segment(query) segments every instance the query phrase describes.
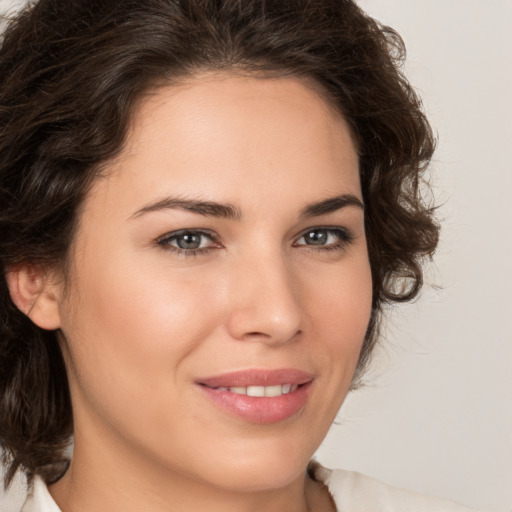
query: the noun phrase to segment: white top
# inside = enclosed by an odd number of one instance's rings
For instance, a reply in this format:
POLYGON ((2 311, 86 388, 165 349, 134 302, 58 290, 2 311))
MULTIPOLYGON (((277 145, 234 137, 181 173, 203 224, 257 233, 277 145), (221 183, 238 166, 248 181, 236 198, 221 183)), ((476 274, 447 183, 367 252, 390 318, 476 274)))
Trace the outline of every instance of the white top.
MULTIPOLYGON (((312 469, 317 480, 324 482, 332 496, 338 512, 471 512, 465 508, 444 500, 426 496, 386 485, 374 479, 358 473, 338 469, 334 470, 327 469, 317 464, 312 469)), ((13 489, 2 498, 1 512, 61 512, 50 494, 46 485, 40 477, 35 477, 32 487, 27 490, 19 480, 13 484, 13 489)))

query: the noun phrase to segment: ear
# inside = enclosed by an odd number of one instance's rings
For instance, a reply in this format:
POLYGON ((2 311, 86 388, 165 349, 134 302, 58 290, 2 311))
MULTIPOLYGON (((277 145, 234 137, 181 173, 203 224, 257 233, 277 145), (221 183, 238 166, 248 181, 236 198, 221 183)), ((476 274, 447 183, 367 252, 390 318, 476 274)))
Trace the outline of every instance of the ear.
POLYGON ((6 278, 11 297, 15 305, 38 326, 43 329, 50 330, 54 330, 61 327, 59 304, 58 298, 60 294, 60 286, 54 281, 50 277, 41 265, 20 264, 16 266, 9 268, 6 274, 6 278))

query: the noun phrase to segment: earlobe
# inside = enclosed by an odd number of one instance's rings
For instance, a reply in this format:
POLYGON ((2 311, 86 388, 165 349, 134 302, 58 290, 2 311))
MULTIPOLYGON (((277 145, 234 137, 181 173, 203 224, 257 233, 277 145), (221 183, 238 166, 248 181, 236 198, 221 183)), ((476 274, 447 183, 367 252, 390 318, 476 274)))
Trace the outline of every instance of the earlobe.
POLYGON ((57 288, 57 285, 51 281, 44 269, 39 265, 22 265, 24 264, 9 268, 6 274, 6 278, 11 297, 15 305, 38 326, 43 329, 50 330, 54 330, 61 327, 57 288))

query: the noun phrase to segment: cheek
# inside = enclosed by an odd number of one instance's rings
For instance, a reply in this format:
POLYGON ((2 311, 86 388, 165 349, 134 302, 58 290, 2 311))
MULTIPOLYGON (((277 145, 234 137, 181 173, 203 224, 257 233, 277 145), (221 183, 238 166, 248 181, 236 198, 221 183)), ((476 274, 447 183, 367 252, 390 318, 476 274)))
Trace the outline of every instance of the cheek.
POLYGON ((343 397, 349 387, 356 368, 370 318, 372 303, 372 283, 370 267, 367 258, 360 257, 352 265, 341 266, 337 272, 327 271, 324 276, 320 271, 315 276, 315 280, 310 282, 309 291, 306 295, 308 299, 307 311, 312 325, 313 335, 310 342, 315 346, 310 349, 323 354, 323 363, 331 377, 330 386, 337 389, 334 393, 343 397))
POLYGON ((103 267, 101 271, 83 271, 75 288, 63 330, 66 340, 68 358, 67 363, 76 424, 89 426, 101 419, 99 423, 111 425, 116 432, 123 432, 134 440, 146 438, 163 439, 171 432, 178 436, 180 426, 176 423, 174 412, 188 395, 189 376, 187 362, 202 343, 218 324, 218 315, 214 308, 215 302, 209 295, 214 292, 203 281, 176 274, 171 279, 162 272, 138 266, 136 270, 129 266, 118 265, 111 268, 103 267))
POLYGON ((353 263, 342 266, 335 272, 328 269, 323 273, 319 270, 309 284, 309 292, 305 295, 311 297, 311 302, 309 307, 312 317, 317 319, 318 327, 328 330, 331 334, 330 338, 338 339, 337 347, 345 345, 361 345, 363 340, 370 317, 372 300, 372 283, 370 267, 366 258, 357 258, 353 263))
POLYGON ((122 394, 147 400, 146 389, 151 386, 158 387, 171 380, 178 381, 180 364, 217 324, 214 299, 207 297, 213 291, 203 281, 182 275, 174 274, 172 280, 160 270, 124 264, 113 266, 104 265, 100 269, 82 268, 79 281, 76 285, 64 318, 63 325, 73 369, 83 388, 102 399, 109 398, 106 389, 116 389, 119 393, 112 401, 122 399, 122 394), (205 309, 204 304, 212 305, 205 309))

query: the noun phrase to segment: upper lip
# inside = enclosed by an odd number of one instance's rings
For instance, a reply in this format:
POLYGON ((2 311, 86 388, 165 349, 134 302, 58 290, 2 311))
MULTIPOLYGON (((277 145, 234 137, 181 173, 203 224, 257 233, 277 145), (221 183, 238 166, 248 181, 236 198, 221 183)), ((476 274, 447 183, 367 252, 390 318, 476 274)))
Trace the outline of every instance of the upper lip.
POLYGON ((258 386, 273 386, 283 384, 301 385, 309 382, 313 380, 314 376, 310 373, 301 370, 290 368, 284 368, 280 369, 251 369, 231 372, 219 375, 198 379, 197 383, 210 387, 235 387, 258 386))

